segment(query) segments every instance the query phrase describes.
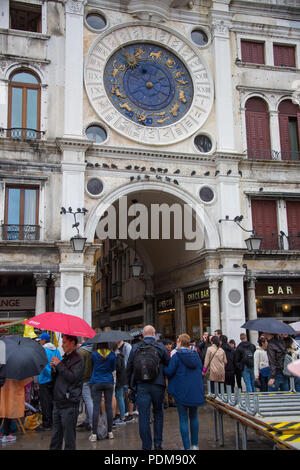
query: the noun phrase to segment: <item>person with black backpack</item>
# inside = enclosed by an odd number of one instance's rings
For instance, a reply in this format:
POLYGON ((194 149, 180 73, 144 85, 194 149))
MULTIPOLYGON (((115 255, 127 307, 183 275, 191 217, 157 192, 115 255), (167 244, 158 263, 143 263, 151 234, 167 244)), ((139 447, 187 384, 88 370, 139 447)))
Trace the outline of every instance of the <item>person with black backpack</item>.
POLYGON ((254 365, 254 353, 256 350, 256 346, 248 341, 246 333, 241 333, 240 336, 241 341, 236 350, 236 363, 238 367, 241 372, 242 377, 245 383, 247 392, 256 392, 255 384, 254 365))
POLYGON ((130 391, 136 391, 136 402, 139 412, 139 432, 142 443, 142 450, 152 450, 152 436, 150 422, 151 405, 153 406, 154 428, 154 434, 153 438, 155 450, 162 450, 163 422, 163 405, 165 385, 165 379, 163 371, 163 367, 168 365, 170 358, 168 352, 163 344, 155 341, 155 330, 153 326, 148 325, 143 328, 143 339, 139 343, 134 345, 130 354, 127 365, 127 372, 129 387, 130 391))

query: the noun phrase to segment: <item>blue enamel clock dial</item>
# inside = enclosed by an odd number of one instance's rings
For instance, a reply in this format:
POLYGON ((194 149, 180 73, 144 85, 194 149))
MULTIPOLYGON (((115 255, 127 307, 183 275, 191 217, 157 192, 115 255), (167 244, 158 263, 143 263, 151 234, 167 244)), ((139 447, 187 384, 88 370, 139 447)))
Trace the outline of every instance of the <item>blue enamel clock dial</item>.
POLYGON ((104 76, 106 92, 110 100, 118 111, 126 117, 138 124, 153 127, 161 127, 170 125, 181 119, 187 112, 192 104, 193 94, 193 84, 190 74, 180 59, 168 50, 158 45, 147 43, 135 43, 118 49, 110 58, 106 65, 104 76))

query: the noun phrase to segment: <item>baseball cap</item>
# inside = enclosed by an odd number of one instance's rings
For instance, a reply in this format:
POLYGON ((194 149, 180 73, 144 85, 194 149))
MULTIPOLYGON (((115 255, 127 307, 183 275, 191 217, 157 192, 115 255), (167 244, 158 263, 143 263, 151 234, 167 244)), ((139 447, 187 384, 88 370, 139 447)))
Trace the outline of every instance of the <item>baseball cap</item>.
POLYGON ((50 341, 51 338, 49 334, 47 333, 42 333, 37 339, 36 337, 36 341, 43 340, 50 341))

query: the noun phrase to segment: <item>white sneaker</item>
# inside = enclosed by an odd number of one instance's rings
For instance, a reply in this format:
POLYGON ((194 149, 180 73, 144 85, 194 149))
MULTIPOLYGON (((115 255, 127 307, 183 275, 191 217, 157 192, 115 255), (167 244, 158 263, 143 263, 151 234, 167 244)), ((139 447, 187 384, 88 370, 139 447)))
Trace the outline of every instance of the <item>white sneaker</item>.
POLYGON ((97 434, 91 434, 89 437, 89 441, 93 442, 97 441, 97 434))
POLYGON ((138 410, 134 410, 136 411, 133 411, 133 414, 137 416, 139 415, 139 414, 138 410))
POLYGON ((11 434, 9 435, 3 435, 2 439, 1 437, 1 442, 5 443, 10 442, 14 442, 16 440, 16 436, 15 436, 11 434))
POLYGON ((190 450, 199 450, 199 447, 195 445, 194 445, 190 447, 190 450))
POLYGON ((113 432, 108 432, 107 437, 109 439, 113 439, 114 437, 113 432))

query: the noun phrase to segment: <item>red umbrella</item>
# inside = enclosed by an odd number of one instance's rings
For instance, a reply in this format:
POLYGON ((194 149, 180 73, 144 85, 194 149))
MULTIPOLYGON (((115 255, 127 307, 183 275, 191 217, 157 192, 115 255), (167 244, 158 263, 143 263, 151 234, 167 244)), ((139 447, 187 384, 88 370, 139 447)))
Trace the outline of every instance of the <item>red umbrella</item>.
POLYGON ((87 322, 79 317, 69 314, 60 313, 56 312, 46 312, 41 314, 37 315, 30 319, 23 322, 25 324, 27 324, 39 329, 52 331, 74 336, 82 336, 90 338, 94 337, 96 333, 89 325, 87 322))

